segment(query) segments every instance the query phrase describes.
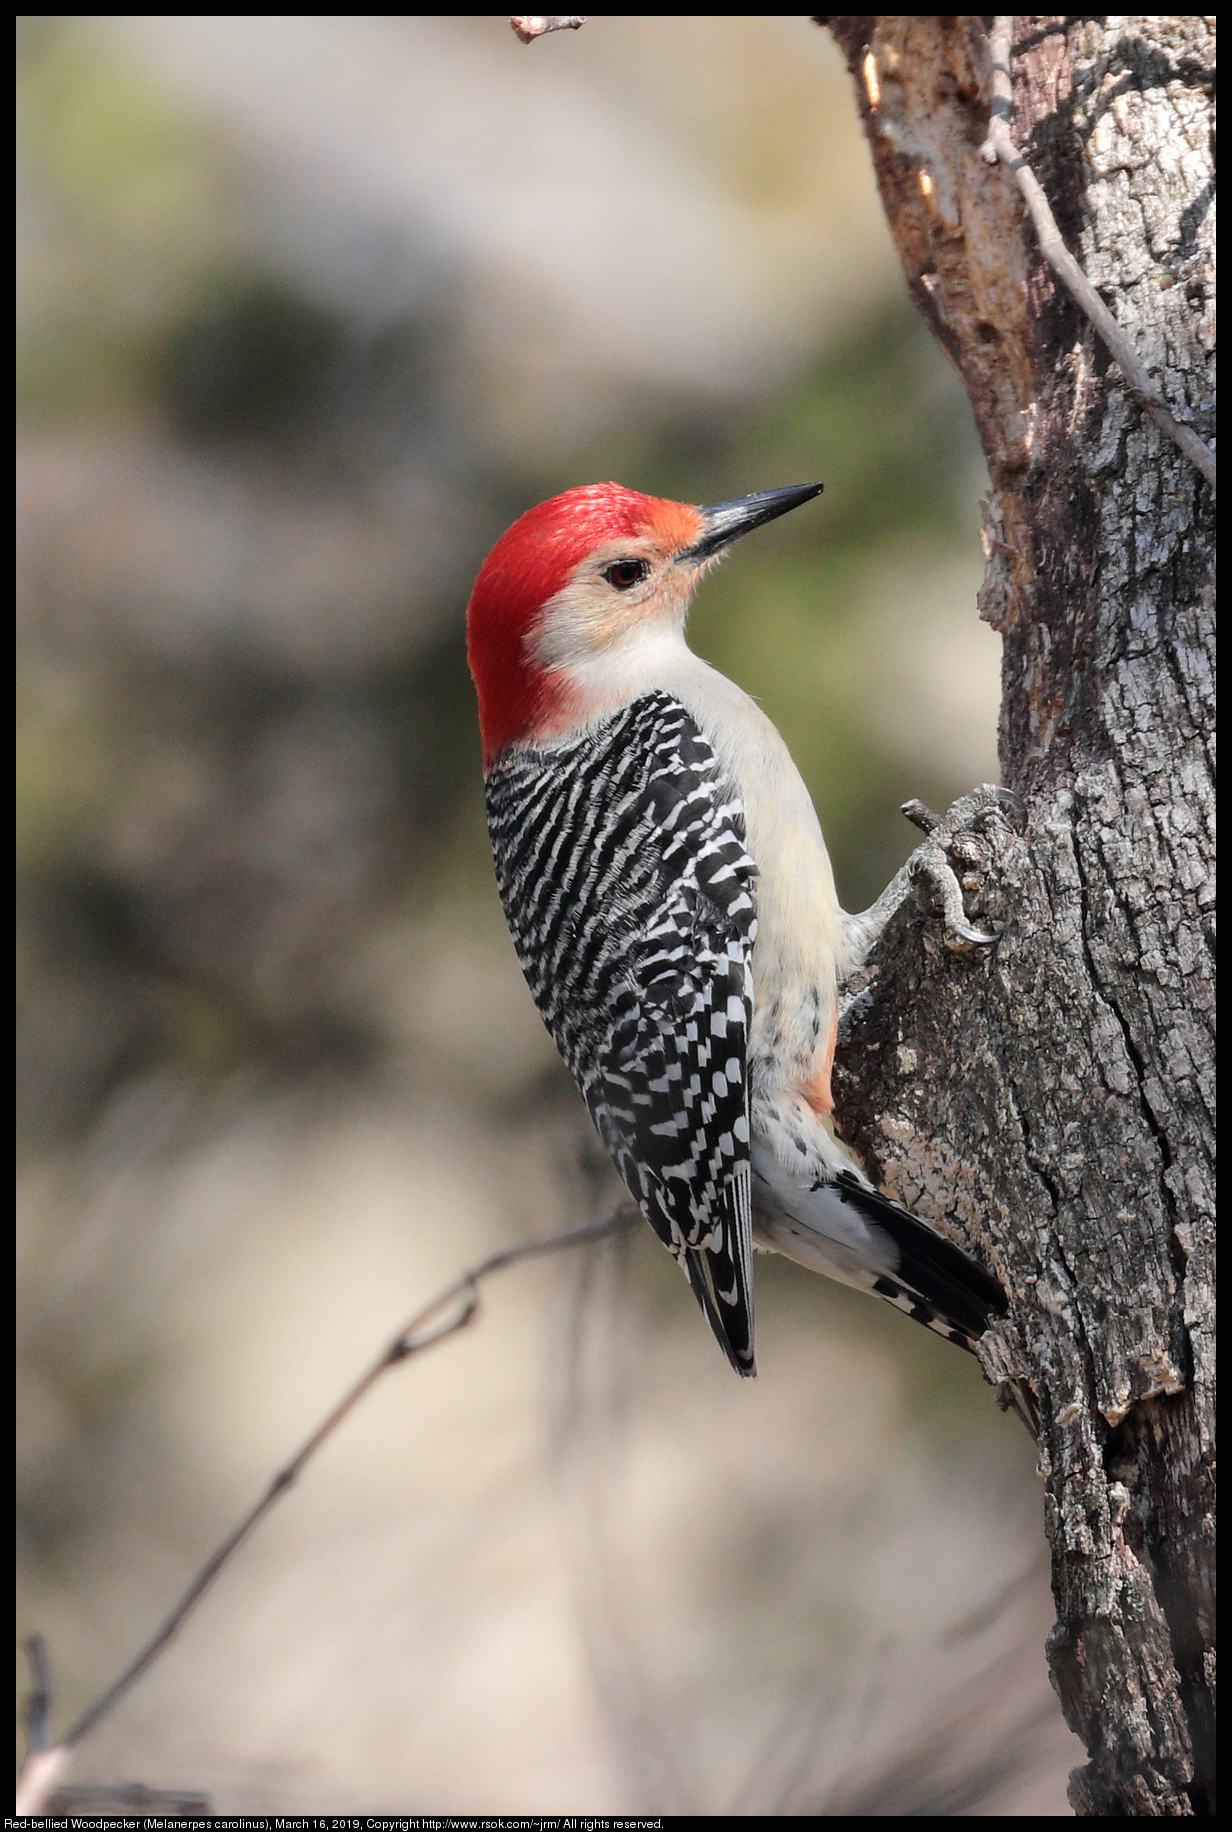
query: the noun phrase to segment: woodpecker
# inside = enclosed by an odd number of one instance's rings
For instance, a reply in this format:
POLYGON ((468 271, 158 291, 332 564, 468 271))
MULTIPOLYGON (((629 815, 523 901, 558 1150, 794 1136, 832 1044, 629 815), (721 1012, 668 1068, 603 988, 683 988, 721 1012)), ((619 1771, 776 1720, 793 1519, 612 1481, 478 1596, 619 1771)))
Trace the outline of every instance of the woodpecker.
MULTIPOLYGON (((781 735, 751 697, 693 653, 684 639, 688 607, 700 577, 736 539, 820 494, 820 483, 766 491, 702 509, 605 483, 572 489, 524 513, 497 542, 480 570, 468 608, 468 653, 478 695, 488 821, 500 897, 532 997, 583 1097, 605 1148, 650 1225, 678 1262, 732 1367, 754 1374, 753 1245, 884 1298, 967 1350, 1007 1306, 1000 1283, 943 1234, 876 1190, 828 1128, 840 982, 855 968, 907 886, 905 874, 862 916, 842 911, 816 812, 781 735)), ((954 925, 971 941, 992 939, 966 925, 952 876, 946 898, 954 925)))

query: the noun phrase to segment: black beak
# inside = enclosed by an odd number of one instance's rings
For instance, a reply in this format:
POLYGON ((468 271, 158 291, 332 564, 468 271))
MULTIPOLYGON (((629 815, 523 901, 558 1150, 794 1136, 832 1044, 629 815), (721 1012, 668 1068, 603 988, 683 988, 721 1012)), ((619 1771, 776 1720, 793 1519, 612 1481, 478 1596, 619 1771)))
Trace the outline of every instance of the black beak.
POLYGON ((697 564, 712 557, 741 536, 816 497, 825 487, 820 482, 760 492, 700 510, 706 525, 698 540, 675 556, 678 563, 697 564))

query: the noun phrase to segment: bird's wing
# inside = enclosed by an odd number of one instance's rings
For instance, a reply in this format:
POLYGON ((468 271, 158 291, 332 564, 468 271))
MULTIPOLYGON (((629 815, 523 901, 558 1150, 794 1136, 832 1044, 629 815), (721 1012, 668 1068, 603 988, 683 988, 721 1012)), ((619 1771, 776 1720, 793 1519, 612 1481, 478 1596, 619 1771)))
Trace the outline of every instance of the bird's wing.
POLYGON ((511 752, 488 772, 487 806, 498 884, 514 942, 536 1004, 582 1093, 606 1148, 652 1226, 679 1261, 728 1358, 741 1373, 753 1373, 751 1226, 747 1044, 752 1011, 752 951, 756 930, 756 872, 745 841, 743 810, 693 717, 673 696, 655 691, 582 736, 556 747, 511 752))

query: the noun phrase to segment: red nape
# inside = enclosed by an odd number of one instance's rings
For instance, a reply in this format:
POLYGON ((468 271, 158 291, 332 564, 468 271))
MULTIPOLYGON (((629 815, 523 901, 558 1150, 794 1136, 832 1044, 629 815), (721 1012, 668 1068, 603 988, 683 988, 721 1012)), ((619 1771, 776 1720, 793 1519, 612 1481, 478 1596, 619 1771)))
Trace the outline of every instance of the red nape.
POLYGON ((510 744, 530 734, 562 706, 568 688, 559 675, 535 665, 525 643, 544 605, 562 588, 576 567, 595 547, 614 539, 642 534, 671 505, 611 482, 574 488, 527 511, 501 537, 482 564, 468 607, 468 658, 477 689, 485 769, 510 744))

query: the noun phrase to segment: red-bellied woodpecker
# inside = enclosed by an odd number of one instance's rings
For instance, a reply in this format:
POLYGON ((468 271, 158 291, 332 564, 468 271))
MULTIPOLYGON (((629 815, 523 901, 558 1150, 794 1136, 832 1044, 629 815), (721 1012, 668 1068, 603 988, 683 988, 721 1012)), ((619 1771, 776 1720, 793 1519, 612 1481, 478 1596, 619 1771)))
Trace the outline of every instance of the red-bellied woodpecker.
MULTIPOLYGON (((525 513, 497 543, 481 568, 468 609, 468 648, 479 701, 490 834, 502 903, 533 998, 584 1098, 604 1145, 650 1224, 681 1265, 717 1339, 740 1374, 754 1373, 751 1248, 756 1243, 848 1284, 874 1291, 968 1349, 1006 1305, 1000 1285, 963 1250, 873 1188, 827 1128, 840 979, 855 968, 908 888, 905 872, 863 916, 842 912, 816 813, 781 736, 751 698, 690 651, 683 631, 698 577, 731 541, 819 494, 821 484, 764 492, 702 510, 604 483, 571 490, 525 513)), ((992 940, 967 925, 952 873, 943 886, 949 924, 972 943, 992 940)))

